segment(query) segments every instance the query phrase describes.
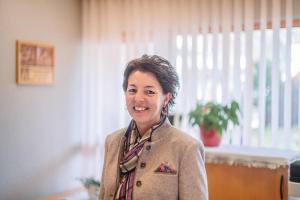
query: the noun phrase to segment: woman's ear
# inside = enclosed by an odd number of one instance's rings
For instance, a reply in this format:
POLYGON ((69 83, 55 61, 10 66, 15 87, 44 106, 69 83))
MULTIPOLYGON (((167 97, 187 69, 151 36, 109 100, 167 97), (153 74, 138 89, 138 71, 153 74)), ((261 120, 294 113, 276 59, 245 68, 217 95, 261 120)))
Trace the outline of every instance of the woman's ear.
POLYGON ((171 98, 171 93, 167 93, 165 96, 165 98, 164 102, 163 107, 166 107, 169 102, 171 98))

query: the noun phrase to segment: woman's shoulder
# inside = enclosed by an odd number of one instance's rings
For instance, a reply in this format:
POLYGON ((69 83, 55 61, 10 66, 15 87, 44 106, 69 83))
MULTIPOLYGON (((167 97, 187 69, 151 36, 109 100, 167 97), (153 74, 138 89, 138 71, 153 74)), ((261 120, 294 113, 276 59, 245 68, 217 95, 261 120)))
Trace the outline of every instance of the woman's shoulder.
POLYGON ((180 129, 173 127, 171 127, 170 132, 170 136, 169 141, 174 141, 172 142, 178 143, 182 146, 192 146, 190 145, 201 146, 199 147, 203 148, 203 145, 201 141, 193 137, 184 131, 180 129))
POLYGON ((202 158, 206 157, 205 156, 205 151, 203 143, 200 140, 193 137, 185 132, 185 131, 172 127, 169 135, 168 141, 174 150, 176 149, 180 152, 198 152, 200 153, 202 158))
POLYGON ((122 129, 117 130, 113 132, 108 135, 107 135, 106 139, 107 143, 109 143, 110 144, 115 142, 119 142, 122 137, 125 133, 126 132, 126 128, 122 128, 122 129))

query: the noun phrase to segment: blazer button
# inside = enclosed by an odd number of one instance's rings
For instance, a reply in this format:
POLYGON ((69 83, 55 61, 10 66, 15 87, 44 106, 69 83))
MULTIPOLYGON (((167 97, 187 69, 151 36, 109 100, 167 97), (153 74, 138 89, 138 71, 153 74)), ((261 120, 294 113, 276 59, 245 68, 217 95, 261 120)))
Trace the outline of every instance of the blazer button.
POLYGON ((143 184, 142 183, 141 181, 137 181, 136 184, 137 187, 139 187, 143 184))
POLYGON ((151 145, 147 145, 149 146, 146 146, 146 150, 148 150, 148 152, 151 148, 151 145))
POLYGON ((140 165, 141 168, 145 168, 146 167, 146 163, 144 162, 143 161, 140 165))

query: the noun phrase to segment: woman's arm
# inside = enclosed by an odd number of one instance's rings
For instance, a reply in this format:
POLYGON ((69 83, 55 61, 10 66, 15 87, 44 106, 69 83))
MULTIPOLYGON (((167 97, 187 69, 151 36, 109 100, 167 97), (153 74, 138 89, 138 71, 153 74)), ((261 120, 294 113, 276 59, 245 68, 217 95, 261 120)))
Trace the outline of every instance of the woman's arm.
POLYGON ((105 144, 104 159, 101 179, 100 185, 100 189, 99 200, 104 200, 105 191, 104 186, 105 185, 104 180, 104 176, 106 164, 107 149, 108 143, 107 145, 108 141, 106 140, 108 140, 106 137, 105 144))
POLYGON ((202 143, 196 142, 191 144, 187 147, 180 164, 179 175, 179 200, 208 200, 208 194, 207 179, 205 167, 204 156, 204 149, 202 143))

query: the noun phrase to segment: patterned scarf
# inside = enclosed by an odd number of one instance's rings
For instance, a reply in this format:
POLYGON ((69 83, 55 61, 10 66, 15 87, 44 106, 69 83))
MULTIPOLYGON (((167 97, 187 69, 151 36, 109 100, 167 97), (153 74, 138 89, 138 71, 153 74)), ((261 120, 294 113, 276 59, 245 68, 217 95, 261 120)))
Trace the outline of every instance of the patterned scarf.
POLYGON ((135 169, 137 165, 138 161, 143 149, 144 145, 146 141, 151 141, 152 133, 165 122, 166 117, 162 117, 160 122, 151 128, 141 137, 139 133, 135 122, 132 120, 125 134, 124 146, 123 151, 123 157, 119 164, 120 169, 121 173, 121 178, 116 193, 114 200, 132 200, 133 189, 135 173, 135 169))

